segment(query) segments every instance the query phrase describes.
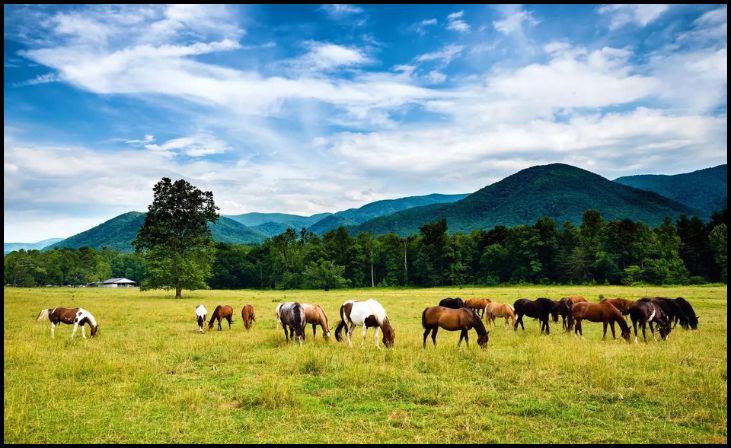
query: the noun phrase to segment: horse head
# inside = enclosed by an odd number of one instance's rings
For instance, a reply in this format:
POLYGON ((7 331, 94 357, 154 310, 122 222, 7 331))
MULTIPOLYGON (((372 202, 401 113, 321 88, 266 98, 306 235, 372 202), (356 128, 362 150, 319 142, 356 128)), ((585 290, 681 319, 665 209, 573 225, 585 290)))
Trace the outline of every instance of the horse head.
POLYGON ((484 335, 479 337, 477 342, 479 346, 483 349, 487 348, 489 337, 489 331, 487 331, 484 335))
POLYGON ((91 332, 90 337, 92 337, 96 336, 99 328, 99 326, 98 324, 91 327, 91 332))
POLYGON ((383 334, 382 343, 388 348, 393 347, 395 339, 395 334, 396 330, 390 324, 387 317, 383 322, 382 330, 383 334))

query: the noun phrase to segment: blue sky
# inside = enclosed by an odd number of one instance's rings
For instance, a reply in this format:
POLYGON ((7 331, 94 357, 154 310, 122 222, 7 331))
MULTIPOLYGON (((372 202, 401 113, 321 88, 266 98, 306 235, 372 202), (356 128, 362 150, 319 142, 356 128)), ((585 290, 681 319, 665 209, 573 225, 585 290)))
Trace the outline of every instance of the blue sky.
POLYGON ((421 194, 471 192, 529 166, 556 162, 569 163, 608 177, 647 173, 675 174, 727 162, 727 9, 725 5, 587 5, 581 6, 509 5, 340 5, 4 6, 4 240, 35 241, 51 237, 68 237, 129 210, 145 211, 152 198, 152 186, 162 177, 185 178, 201 189, 210 190, 224 215, 254 211, 308 214, 346 209, 376 200, 421 194))

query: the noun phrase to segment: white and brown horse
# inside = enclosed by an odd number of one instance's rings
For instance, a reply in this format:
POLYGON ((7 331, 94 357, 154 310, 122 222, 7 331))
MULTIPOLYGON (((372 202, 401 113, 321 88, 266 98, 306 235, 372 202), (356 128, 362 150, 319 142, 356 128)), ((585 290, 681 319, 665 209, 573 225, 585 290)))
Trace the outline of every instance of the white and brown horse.
POLYGON ((285 302, 277 305, 276 310, 277 322, 281 324, 283 328, 286 342, 294 336, 300 345, 304 342, 305 336, 306 319, 304 310, 302 305, 297 302, 285 302))
POLYGON ((82 308, 66 309, 68 308, 57 308, 47 309, 41 310, 37 318, 38 322, 48 317, 51 323, 51 336, 55 338, 55 327, 61 323, 70 324, 74 324, 74 326, 71 338, 73 338, 80 325, 82 329, 82 336, 86 338, 84 325, 88 324, 91 329, 90 337, 96 336, 99 327, 97 322, 93 315, 86 310, 82 308))
POLYGON ((313 332, 313 338, 316 334, 316 326, 320 325, 322 330, 324 339, 328 340, 330 336, 330 329, 327 318, 322 308, 318 305, 315 304, 301 303, 304 310, 307 324, 312 324, 313 332))
POLYGON ((203 304, 199 304, 196 308, 195 311, 196 319, 200 333, 204 333, 204 326, 206 319, 207 314, 207 310, 203 304))
POLYGON ((376 347, 380 349, 378 342, 378 336, 379 328, 383 333, 383 343, 388 348, 393 346, 395 338, 395 329, 391 326, 385 311, 381 304, 372 299, 365 301, 357 301, 351 300, 344 302, 340 309, 340 315, 341 319, 335 331, 336 340, 341 341, 340 332, 347 327, 346 333, 349 346, 352 347, 352 333, 356 325, 361 325, 363 329, 361 346, 363 349, 368 327, 376 327, 375 338, 376 347))

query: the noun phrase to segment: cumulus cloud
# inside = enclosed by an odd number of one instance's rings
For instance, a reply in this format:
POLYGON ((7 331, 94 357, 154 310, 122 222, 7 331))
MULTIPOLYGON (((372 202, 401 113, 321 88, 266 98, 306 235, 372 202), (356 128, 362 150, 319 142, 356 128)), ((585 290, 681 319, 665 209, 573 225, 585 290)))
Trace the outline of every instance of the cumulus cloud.
POLYGON ((598 10, 599 14, 608 15, 610 20, 609 26, 610 30, 614 30, 630 24, 634 24, 638 26, 643 27, 654 21, 670 8, 668 4, 642 4, 626 5, 614 4, 601 6, 598 10))

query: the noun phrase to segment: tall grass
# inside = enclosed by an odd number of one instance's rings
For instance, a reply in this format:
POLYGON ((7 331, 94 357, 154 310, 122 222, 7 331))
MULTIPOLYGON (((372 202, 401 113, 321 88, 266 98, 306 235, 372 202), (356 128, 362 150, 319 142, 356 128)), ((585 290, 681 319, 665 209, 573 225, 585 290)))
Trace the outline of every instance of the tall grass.
POLYGON ((168 292, 98 289, 4 289, 4 439, 5 443, 96 442, 176 442, 180 443, 283 442, 338 443, 388 442, 547 443, 554 442, 727 443, 726 287, 556 287, 307 291, 186 291, 186 298, 177 301, 168 292), (674 330, 667 341, 635 344, 601 339, 602 324, 585 323, 583 339, 562 333, 560 325, 551 323, 551 335, 540 335, 538 321, 525 318, 526 331, 504 328, 502 318, 491 331, 487 350, 477 348, 475 332, 470 333, 470 346, 457 350, 458 332, 439 331, 436 349, 429 339, 426 351, 422 349, 421 311, 444 297, 486 297, 509 303, 520 297, 558 297, 577 294, 597 302, 599 295, 635 299, 645 295, 684 296, 701 316, 699 331, 674 330), (334 328, 339 306, 345 299, 380 300, 397 330, 395 348, 376 350, 371 329, 364 349, 360 349, 360 328, 354 332, 354 348, 313 335, 309 325, 304 346, 285 344, 282 329, 275 329, 274 309, 279 301, 298 301, 321 304, 334 328), (34 321, 40 308, 82 306, 92 312, 100 323, 99 338, 70 340, 71 326, 61 326, 51 340, 49 323, 34 321), (232 330, 197 332, 194 309, 199 302, 212 311, 217 304, 231 304, 235 310, 232 330), (239 313, 245 303, 253 304, 258 319, 251 331, 245 332, 239 313))

